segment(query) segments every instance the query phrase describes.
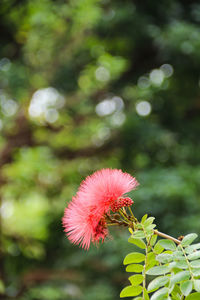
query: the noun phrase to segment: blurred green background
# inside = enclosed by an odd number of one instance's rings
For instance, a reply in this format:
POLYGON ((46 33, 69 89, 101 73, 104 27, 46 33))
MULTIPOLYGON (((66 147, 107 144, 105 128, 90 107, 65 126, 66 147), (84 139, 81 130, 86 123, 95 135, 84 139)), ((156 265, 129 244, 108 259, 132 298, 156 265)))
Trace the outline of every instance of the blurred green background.
POLYGON ((75 193, 81 181, 94 171, 105 167, 118 168, 130 173, 140 181, 140 187, 133 194, 135 215, 139 217, 146 213, 155 216, 158 229, 177 236, 191 232, 200 232, 200 35, 200 1, 178 0, 159 1, 119 0, 0 0, 0 24, 1 30, 0 53, 0 202, 0 299, 41 300, 114 300, 119 299, 119 292, 127 283, 127 275, 122 264, 123 258, 132 247, 127 242, 127 231, 113 231, 105 243, 97 248, 93 246, 88 252, 70 244, 63 232, 61 221, 65 207, 75 193))

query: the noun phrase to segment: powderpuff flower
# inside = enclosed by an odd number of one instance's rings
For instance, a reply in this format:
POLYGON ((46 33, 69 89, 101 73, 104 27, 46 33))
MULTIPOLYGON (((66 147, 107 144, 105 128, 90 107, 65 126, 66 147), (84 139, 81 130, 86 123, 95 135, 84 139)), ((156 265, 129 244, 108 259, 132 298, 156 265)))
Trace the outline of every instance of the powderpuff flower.
POLYGON ((100 239, 104 240, 108 233, 106 223, 106 214, 109 214, 111 210, 115 211, 121 207, 130 205, 134 202, 129 198, 123 196, 138 186, 137 180, 127 173, 123 173, 121 170, 113 169, 103 169, 96 172, 89 176, 82 182, 76 195, 72 200, 72 201, 65 210, 63 221, 64 230, 66 233, 70 241, 75 244, 80 244, 83 248, 88 249, 92 240, 93 243, 101 241, 100 239))

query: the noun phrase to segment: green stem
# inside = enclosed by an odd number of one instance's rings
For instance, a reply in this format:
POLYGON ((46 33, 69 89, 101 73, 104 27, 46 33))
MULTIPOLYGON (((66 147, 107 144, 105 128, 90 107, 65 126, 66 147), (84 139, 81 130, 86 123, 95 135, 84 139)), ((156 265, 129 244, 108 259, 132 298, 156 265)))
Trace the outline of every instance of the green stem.
POLYGON ((119 208, 119 212, 125 221, 128 222, 127 224, 129 224, 129 221, 127 217, 125 216, 124 212, 120 209, 119 208))
POLYGON ((185 251, 182 245, 180 244, 179 246, 181 249, 184 255, 186 262, 188 266, 188 269, 190 273, 191 278, 192 282, 194 279, 194 275, 193 275, 191 267, 189 262, 185 251))

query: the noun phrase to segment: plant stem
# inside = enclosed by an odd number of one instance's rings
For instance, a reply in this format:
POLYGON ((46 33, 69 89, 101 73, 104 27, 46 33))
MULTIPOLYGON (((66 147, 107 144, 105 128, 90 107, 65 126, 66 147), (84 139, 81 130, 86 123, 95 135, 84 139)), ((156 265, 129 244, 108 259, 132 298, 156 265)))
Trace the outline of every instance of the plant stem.
POLYGON ((181 241, 171 236, 161 232, 157 230, 154 230, 154 234, 155 234, 166 239, 172 240, 173 241, 177 244, 179 245, 181 242, 181 241))

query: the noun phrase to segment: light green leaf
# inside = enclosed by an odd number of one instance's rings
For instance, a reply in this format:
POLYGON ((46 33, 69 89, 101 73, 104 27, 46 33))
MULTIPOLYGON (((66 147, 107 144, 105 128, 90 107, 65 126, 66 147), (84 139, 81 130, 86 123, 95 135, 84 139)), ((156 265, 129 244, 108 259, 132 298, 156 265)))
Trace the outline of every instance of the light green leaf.
POLYGON ((173 298, 173 300, 181 300, 181 297, 183 296, 180 295, 181 293, 180 289, 178 285, 175 285, 172 292, 171 293, 171 294, 173 298))
POLYGON ((183 239, 181 243, 181 245, 185 247, 191 244, 198 236, 196 233, 192 233, 187 235, 186 235, 183 239))
POLYGON ((166 266, 156 266, 150 269, 146 272, 148 275, 162 275, 168 273, 170 271, 170 267, 166 266))
POLYGON ((196 268, 198 269, 192 269, 192 272, 194 276, 200 276, 200 269, 196 268))
POLYGON ((149 300, 149 296, 147 291, 146 288, 143 288, 143 292, 144 300, 149 300))
POLYGON ((185 248, 186 253, 190 253, 189 254, 193 252, 195 250, 200 249, 200 243, 196 243, 198 244, 194 244, 189 246, 185 248))
POLYGON ((179 250, 175 251, 174 250, 173 255, 174 259, 179 260, 185 260, 185 259, 184 255, 182 251, 177 251, 179 250))
POLYGON ((141 297, 136 297, 132 299, 136 300, 143 300, 143 298, 141 297))
POLYGON ((200 258, 200 251, 196 251, 188 255, 188 259, 190 260, 194 260, 200 258))
POLYGON ((196 292, 198 293, 193 293, 189 295, 184 299, 186 300, 199 300, 200 298, 200 293, 196 292))
POLYGON ((141 273, 143 270, 144 266, 139 264, 131 264, 126 267, 126 272, 130 272, 141 273))
POLYGON ((190 272, 188 271, 181 271, 171 276, 170 280, 171 284, 174 284, 180 282, 184 280, 188 280, 190 277, 190 272))
POLYGON ((142 239, 130 237, 128 240, 128 242, 134 244, 140 248, 143 249, 147 248, 146 247, 146 245, 142 239))
POLYGON ((139 230, 138 230, 134 232, 133 237, 136 238, 145 238, 145 235, 143 231, 139 230))
POLYGON ((155 219, 154 217, 149 217, 149 218, 145 220, 144 225, 145 228, 149 226, 151 224, 152 224, 155 219))
POLYGON ((160 276, 151 281, 149 285, 148 286, 148 291, 150 292, 155 290, 158 289, 158 288, 164 286, 167 282, 168 284, 169 278, 168 276, 160 276))
POLYGON ((163 288, 159 290, 152 295, 151 300, 162 300, 167 299, 163 296, 167 295, 168 291, 168 290, 167 288, 163 288))
POLYGON ((154 224, 150 224, 149 226, 145 227, 146 232, 149 233, 153 233, 151 231, 157 226, 154 224))
POLYGON ((172 251, 176 250, 176 245, 173 241, 165 239, 163 239, 159 241, 160 245, 164 248, 168 250, 172 250, 172 251))
POLYGON ((158 241, 155 246, 154 248, 154 252, 157 254, 161 254, 159 253, 163 252, 164 248, 160 245, 159 241, 158 241))
POLYGON ((123 264, 124 262, 124 265, 133 263, 137 263, 141 262, 145 260, 145 255, 141 253, 135 252, 131 252, 133 253, 129 253, 125 258, 123 264))
POLYGON ((187 262, 182 260, 182 261, 175 262, 174 267, 182 269, 187 269, 188 267, 187 262))
POLYGON ((133 275, 128 278, 132 285, 135 286, 136 286, 143 282, 144 276, 142 275, 133 275))
POLYGON ((148 216, 148 214, 146 214, 142 217, 141 222, 143 225, 148 216))
POLYGON ((195 279, 193 282, 194 284, 194 289, 198 292, 200 292, 200 280, 195 279))
POLYGON ((192 290, 192 281, 187 280, 189 281, 184 281, 180 283, 180 288, 183 295, 188 296, 192 290))
POLYGON ((155 266, 156 265, 158 265, 158 263, 156 259, 154 258, 156 257, 154 253, 153 252, 149 252, 147 255, 147 265, 146 263, 147 269, 149 269, 155 266))
POLYGON ((161 253, 163 254, 159 254, 156 258, 156 260, 157 260, 162 263, 167 263, 172 261, 173 259, 173 255, 171 254, 165 253, 161 253))
POLYGON ((153 246, 154 246, 155 242, 156 244, 157 239, 157 235, 153 235, 150 240, 150 245, 153 246))
POLYGON ((196 268, 200 268, 200 260, 195 260, 197 261, 193 261, 190 263, 191 267, 196 268))
POLYGON ((131 236, 134 232, 133 229, 129 227, 129 229, 128 229, 131 234, 131 236))
POLYGON ((126 287, 121 291, 120 296, 121 298, 126 297, 138 296, 141 293, 143 289, 141 286, 130 286, 126 287))

